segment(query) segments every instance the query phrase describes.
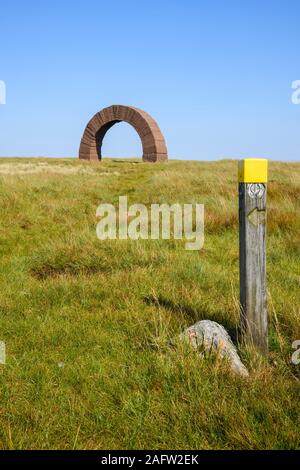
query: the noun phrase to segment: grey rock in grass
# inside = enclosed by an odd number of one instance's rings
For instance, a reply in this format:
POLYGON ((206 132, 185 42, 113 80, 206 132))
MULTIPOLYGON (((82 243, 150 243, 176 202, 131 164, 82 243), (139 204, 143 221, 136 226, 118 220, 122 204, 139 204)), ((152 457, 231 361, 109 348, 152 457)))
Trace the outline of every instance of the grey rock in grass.
POLYGON ((214 352, 223 358, 227 358, 232 370, 236 373, 245 377, 250 376, 248 371, 242 362, 233 343, 229 335, 223 326, 213 321, 208 320, 204 320, 196 323, 185 330, 180 336, 180 340, 185 340, 196 350, 203 353, 202 354, 214 352))

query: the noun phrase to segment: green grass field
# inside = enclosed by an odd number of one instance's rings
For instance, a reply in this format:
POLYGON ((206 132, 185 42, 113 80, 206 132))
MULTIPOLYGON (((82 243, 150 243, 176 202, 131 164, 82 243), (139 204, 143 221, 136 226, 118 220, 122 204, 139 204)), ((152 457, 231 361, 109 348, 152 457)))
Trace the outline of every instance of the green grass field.
POLYGON ((268 286, 270 355, 265 359, 243 346, 238 350, 251 375, 248 380, 232 375, 226 364, 213 358, 204 360, 184 347, 170 348, 170 341, 186 327, 202 319, 211 319, 222 323, 234 337, 239 321, 237 163, 233 161, 207 162, 170 161, 166 164, 145 164, 138 160, 106 160, 95 164, 74 159, 23 159, 1 158, 0 163, 0 340, 6 343, 7 363, 0 366, 0 449, 7 449, 283 449, 300 448, 300 366, 291 365, 292 342, 300 338, 299 292, 300 286, 300 163, 271 163, 268 193, 268 286), (205 203, 205 246, 200 252, 186 251, 182 240, 136 241, 99 241, 96 236, 96 209, 103 201, 117 204, 119 195, 128 195, 130 203, 205 203))

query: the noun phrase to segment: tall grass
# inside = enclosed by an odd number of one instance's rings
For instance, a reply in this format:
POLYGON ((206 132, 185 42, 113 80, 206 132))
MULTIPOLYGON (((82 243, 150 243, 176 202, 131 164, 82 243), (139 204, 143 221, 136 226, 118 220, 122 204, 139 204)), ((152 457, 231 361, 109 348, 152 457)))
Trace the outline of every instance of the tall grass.
POLYGON ((211 359, 203 360, 183 347, 170 348, 170 340, 192 323, 202 319, 210 319, 222 323, 234 338, 239 322, 238 293, 238 238, 236 161, 192 162, 171 161, 166 164, 144 164, 136 160, 105 160, 100 164, 83 163, 76 160, 28 159, 0 159, 0 339, 6 343, 7 363, 0 366, 0 448, 5 449, 197 448, 204 449, 276 449, 299 448, 299 392, 300 366, 291 365, 292 342, 300 337, 299 289, 300 285, 300 220, 300 164, 271 163, 268 196, 268 282, 270 355, 263 359, 253 351, 240 347, 240 353, 251 374, 247 381, 233 375, 224 363, 211 359), (130 203, 205 203, 205 246, 200 252, 187 252, 182 241, 144 240, 99 241, 96 237, 96 208, 102 201, 117 204, 119 195, 128 195, 130 203), (33 172, 17 166, 25 163, 34 167, 46 163, 49 168, 33 172))

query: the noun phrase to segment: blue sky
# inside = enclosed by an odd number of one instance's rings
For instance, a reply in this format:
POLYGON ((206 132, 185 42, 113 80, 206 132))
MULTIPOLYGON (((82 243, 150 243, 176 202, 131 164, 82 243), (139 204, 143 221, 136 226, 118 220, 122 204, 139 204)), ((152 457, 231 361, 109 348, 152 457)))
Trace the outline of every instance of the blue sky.
MULTIPOLYGON (((110 104, 130 104, 146 110, 157 120, 165 136, 170 158, 193 159, 206 159, 260 157, 285 160, 300 160, 300 105, 293 105, 291 99, 291 83, 300 78, 300 4, 296 1, 259 0, 245 1, 157 0, 71 1, 28 1, 0 2, 0 80, 5 81, 7 90, 6 105, 0 105, 0 156, 77 156, 80 139, 86 123, 95 112, 110 104)), ((110 130, 104 141, 104 155, 127 156, 141 155, 141 147, 138 136, 128 124, 119 124, 110 130)))

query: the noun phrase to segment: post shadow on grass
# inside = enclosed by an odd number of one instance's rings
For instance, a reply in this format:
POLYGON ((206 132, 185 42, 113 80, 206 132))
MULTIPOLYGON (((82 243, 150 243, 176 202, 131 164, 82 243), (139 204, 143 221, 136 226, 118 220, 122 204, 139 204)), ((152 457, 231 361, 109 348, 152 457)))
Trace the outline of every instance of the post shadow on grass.
POLYGON ((176 303, 169 299, 161 295, 157 297, 151 295, 147 295, 143 297, 143 301, 148 305, 153 305, 164 308, 174 314, 182 314, 187 320, 190 325, 202 320, 211 320, 221 324, 226 329, 232 340, 237 345, 239 335, 239 331, 237 326, 233 322, 229 320, 224 318, 224 312, 218 310, 210 313, 202 309, 197 309, 185 304, 179 303, 181 304, 176 303))

